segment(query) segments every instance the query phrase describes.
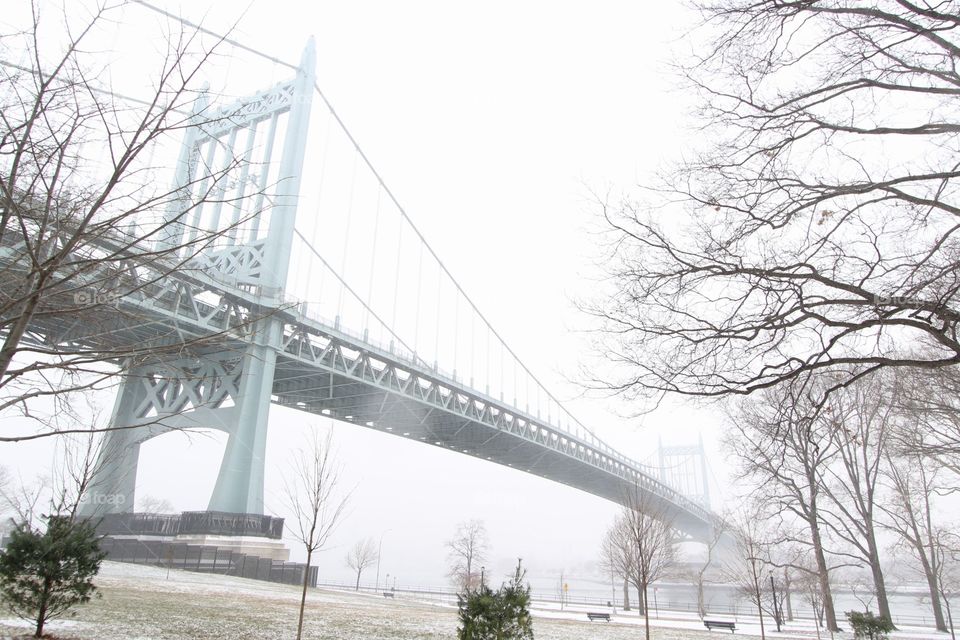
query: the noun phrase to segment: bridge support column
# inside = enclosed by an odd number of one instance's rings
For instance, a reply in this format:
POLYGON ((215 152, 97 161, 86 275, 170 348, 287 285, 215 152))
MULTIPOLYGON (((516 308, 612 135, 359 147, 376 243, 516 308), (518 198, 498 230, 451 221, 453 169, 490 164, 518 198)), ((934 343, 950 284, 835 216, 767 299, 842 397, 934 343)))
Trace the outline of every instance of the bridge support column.
POLYGON ((243 369, 238 397, 236 420, 229 432, 228 440, 215 487, 209 505, 209 510, 239 513, 264 514, 264 477, 266 442, 271 395, 277 353, 273 347, 255 345, 248 348, 243 358, 243 369))
POLYGON ((133 512, 140 445, 139 429, 126 428, 136 423, 135 411, 145 398, 144 387, 137 378, 138 372, 134 371, 123 377, 108 426, 121 429, 106 432, 96 463, 93 482, 82 502, 80 510, 81 515, 92 517, 112 513, 133 512))

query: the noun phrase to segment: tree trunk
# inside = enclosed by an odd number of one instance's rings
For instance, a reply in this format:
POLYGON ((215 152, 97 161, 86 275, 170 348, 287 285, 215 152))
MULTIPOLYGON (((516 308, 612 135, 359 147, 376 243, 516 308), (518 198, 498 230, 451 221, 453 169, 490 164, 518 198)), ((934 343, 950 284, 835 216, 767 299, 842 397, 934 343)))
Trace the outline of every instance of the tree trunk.
POLYGON ((361 576, 361 570, 358 570, 355 587, 355 591, 359 591, 359 584, 361 576))
POLYGON ((46 613, 46 604, 44 601, 41 606, 37 616, 35 632, 35 637, 42 638, 43 631, 46 613))
POLYGON ((304 613, 308 582, 312 556, 312 549, 308 549, 302 584, 302 591, 300 605, 296 640, 301 640, 304 613))
POLYGON ((829 571, 822 545, 822 542, 815 514, 811 519, 811 531, 820 587, 826 625, 829 631, 839 632, 829 578, 829 571))
POLYGON ((626 578, 624 578, 623 587, 623 611, 630 611, 631 609, 630 605, 629 582, 626 578))
POLYGON ((703 577, 702 575, 698 577, 697 590, 697 600, 698 614, 702 619, 706 614, 705 607, 704 584, 703 577))
POLYGON ((892 622, 892 618, 886 588, 875 537, 871 526, 868 530, 868 549, 870 557, 870 566, 876 594, 877 598, 877 604, 880 617, 892 622))
POLYGON ((949 630, 946 623, 941 598, 938 579, 935 570, 931 566, 924 553, 921 550, 920 558, 927 582, 931 600, 935 622, 936 629, 942 632, 946 632, 949 630))
POLYGON ((51 581, 49 578, 45 578, 43 591, 41 597, 40 607, 37 616, 35 632, 35 637, 41 638, 43 634, 43 630, 47 613, 48 603, 50 595, 51 581))
POLYGON ((818 576, 827 628, 832 632, 840 632, 837 621, 829 578, 829 569, 825 557, 819 526, 819 517, 817 505, 817 486, 818 479, 812 473, 808 473, 807 480, 809 484, 810 492, 806 514, 818 572, 818 576))
MULTIPOLYGON (((946 606, 950 634, 954 638, 954 631, 949 601, 944 598, 941 588, 939 558, 937 551, 937 544, 935 540, 930 499, 931 491, 924 491, 924 512, 926 527, 926 546, 924 542, 915 518, 911 513, 916 540, 916 547, 930 588, 931 598, 937 629, 941 631, 947 631, 948 629, 944 616, 943 607, 946 606)), ((927 477, 923 470, 922 461, 919 462, 924 485, 928 486, 927 477)))
POLYGON ((943 598, 942 602, 946 610, 949 623, 949 629, 951 636, 951 640, 956 640, 956 637, 954 628, 954 624, 952 616, 951 607, 949 600, 944 593, 940 593, 943 598))
POLYGON ((650 632, 649 613, 648 608, 646 605, 648 601, 648 584, 644 582, 642 592, 642 599, 644 604, 643 608, 645 623, 645 636, 646 640, 650 640, 650 632))
POLYGON ((754 573, 754 587, 760 625, 761 640, 765 640, 765 625, 762 604, 762 591, 759 585, 758 579, 754 573))
POLYGON ((637 579, 632 585, 637 589, 638 601, 638 607, 637 607, 639 615, 646 615, 646 601, 644 592, 643 588, 643 584, 641 580, 637 579))

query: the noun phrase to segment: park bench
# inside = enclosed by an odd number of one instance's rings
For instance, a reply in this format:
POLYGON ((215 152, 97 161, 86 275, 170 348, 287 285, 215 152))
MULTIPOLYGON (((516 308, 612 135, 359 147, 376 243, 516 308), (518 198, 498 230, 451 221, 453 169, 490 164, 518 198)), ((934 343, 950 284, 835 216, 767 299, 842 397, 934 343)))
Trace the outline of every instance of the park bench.
POLYGON ((382 593, 385 598, 392 598, 394 597, 394 593, 389 591, 386 591, 382 593))
POLYGON ((587 614, 588 618, 591 622, 597 620, 603 620, 609 623, 610 619, 610 613, 604 613, 588 612, 587 614))
POLYGON ((735 628, 735 622, 725 621, 707 620, 703 620, 704 625, 708 630, 712 630, 713 628, 728 629, 734 634, 735 628))

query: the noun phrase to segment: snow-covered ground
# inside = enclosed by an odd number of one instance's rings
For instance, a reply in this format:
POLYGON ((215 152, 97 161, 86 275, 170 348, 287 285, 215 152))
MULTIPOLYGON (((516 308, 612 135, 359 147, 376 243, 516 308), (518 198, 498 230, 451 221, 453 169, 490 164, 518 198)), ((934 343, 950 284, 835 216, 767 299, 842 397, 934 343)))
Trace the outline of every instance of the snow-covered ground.
MULTIPOLYGON (((295 635, 299 591, 297 587, 215 575, 193 573, 106 561, 97 582, 103 597, 77 609, 75 617, 50 623, 47 630, 59 638, 83 640, 238 639, 262 640, 289 639, 295 635)), ((304 623, 304 638, 356 640, 456 638, 456 608, 399 596, 391 600, 376 595, 344 591, 312 589, 309 593, 304 623)), ((534 629, 537 640, 612 640, 641 638, 643 619, 635 614, 616 614, 611 623, 586 621, 585 608, 560 610, 557 604, 534 603, 534 629)), ((651 622, 655 640, 722 640, 729 632, 706 632, 698 618, 677 616, 669 617, 665 613, 651 622)), ((11 619, 0 619, 0 637, 28 634, 29 624, 11 619)), ((810 626, 791 625, 783 634, 767 634, 773 638, 816 638, 816 631, 810 626)), ((755 620, 737 620, 737 636, 760 634, 755 620)), ((906 630, 893 635, 902 638, 944 638, 928 631, 906 630)))

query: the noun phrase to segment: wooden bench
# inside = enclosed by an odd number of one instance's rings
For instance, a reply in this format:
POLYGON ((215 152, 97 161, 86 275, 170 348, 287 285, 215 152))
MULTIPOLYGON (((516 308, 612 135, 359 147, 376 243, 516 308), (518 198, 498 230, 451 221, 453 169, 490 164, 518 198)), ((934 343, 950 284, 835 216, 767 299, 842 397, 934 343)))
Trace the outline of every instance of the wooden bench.
POLYGON ((387 598, 392 598, 394 597, 394 593, 389 591, 385 591, 384 593, 383 591, 383 596, 387 598))
POLYGON ((611 618, 609 613, 589 612, 586 614, 591 622, 597 620, 603 620, 609 622, 611 618))
POLYGON ((713 628, 728 629, 734 634, 735 628, 735 622, 725 621, 707 620, 703 620, 704 625, 708 630, 712 630, 713 628))

